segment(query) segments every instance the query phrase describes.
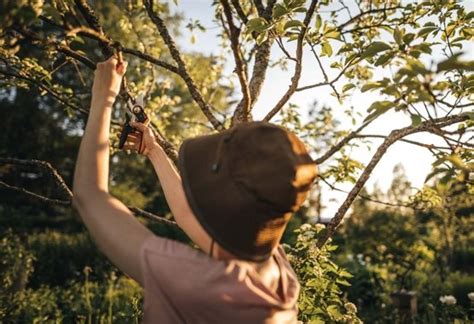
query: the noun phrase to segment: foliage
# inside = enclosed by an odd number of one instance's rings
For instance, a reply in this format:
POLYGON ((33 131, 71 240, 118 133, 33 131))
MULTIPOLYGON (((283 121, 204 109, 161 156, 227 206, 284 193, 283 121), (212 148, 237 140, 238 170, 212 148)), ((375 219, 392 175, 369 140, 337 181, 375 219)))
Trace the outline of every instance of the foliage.
MULTIPOLYGON (((0 243, 0 279, 1 277, 0 287, 2 292, 1 299, 2 304, 3 306, 9 294, 12 294, 25 288, 28 278, 33 270, 33 265, 34 257, 30 251, 28 251, 22 243, 20 237, 12 233, 12 231, 7 231, 2 236, 0 243)), ((4 311, 2 308, 2 314, 4 311)))
MULTIPOLYGON (((60 286, 71 280, 79 279, 82 275, 82 270, 90 264, 94 264, 94 274, 100 275, 102 274, 106 275, 113 270, 112 266, 99 250, 98 251, 88 234, 83 232, 75 234, 71 233, 66 234, 49 230, 29 236, 27 240, 27 246, 33 253, 35 260, 33 264, 34 270, 29 280, 29 287, 34 288, 39 287, 46 282, 52 286, 60 286), (61 259, 61 263, 56 261, 61 259)), ((101 280, 106 279, 98 277, 101 280)))
POLYGON ((357 310, 356 306, 348 301, 343 294, 343 289, 351 284, 348 281, 352 276, 349 272, 338 266, 330 259, 330 255, 337 247, 330 243, 326 244, 322 249, 318 249, 315 245, 315 238, 320 232, 324 230, 324 225, 317 225, 304 224, 295 231, 298 235, 295 246, 285 246, 289 260, 298 277, 301 284, 301 289, 298 301, 299 315, 299 319, 306 323, 324 323, 328 322, 349 323, 362 323, 358 318, 356 314, 357 310))
POLYGON ((142 296, 141 289, 137 283, 121 274, 117 275, 112 267, 103 267, 103 258, 89 258, 93 253, 97 254, 96 248, 86 240, 86 235, 73 236, 51 232, 30 235, 27 243, 10 230, 2 234, 0 245, 1 260, 0 275, 2 279, 0 287, 0 321, 6 323, 36 323, 48 321, 60 322, 81 322, 86 323, 99 322, 138 323, 142 315, 141 304, 142 296), (86 260, 97 267, 94 271, 88 266, 83 266, 86 260))
POLYGON ((438 181, 413 195, 410 183, 406 181, 400 169, 396 169, 398 176, 387 193, 377 195, 378 199, 393 203, 411 197, 414 209, 381 206, 372 202, 362 201, 355 205, 351 217, 345 222, 343 230, 336 240, 343 247, 343 251, 338 255, 337 261, 354 274, 353 285, 348 288, 348 297, 356 302, 361 318, 368 322, 392 322, 397 320, 397 313, 392 304, 390 293, 404 291, 416 291, 418 303, 418 314, 415 319, 423 323, 443 323, 456 320, 461 321, 468 321, 470 305, 467 295, 474 289, 472 271, 469 265, 469 250, 473 243, 473 210, 470 202, 469 183, 453 179, 444 184, 442 176, 438 176, 438 181), (440 297, 452 295, 457 303, 450 305, 440 301, 440 297), (429 190, 433 195, 425 195, 429 190))
POLYGON ((1 318, 6 322, 17 322, 38 323, 48 321, 59 323, 65 322, 88 323, 139 323, 142 315, 141 305, 142 297, 141 290, 137 283, 123 276, 117 277, 112 271, 108 280, 100 282, 89 280, 88 275, 90 268, 85 268, 85 277, 84 281, 71 282, 63 287, 52 287, 44 285, 36 289, 29 288, 12 296, 7 305, 11 307, 1 318))

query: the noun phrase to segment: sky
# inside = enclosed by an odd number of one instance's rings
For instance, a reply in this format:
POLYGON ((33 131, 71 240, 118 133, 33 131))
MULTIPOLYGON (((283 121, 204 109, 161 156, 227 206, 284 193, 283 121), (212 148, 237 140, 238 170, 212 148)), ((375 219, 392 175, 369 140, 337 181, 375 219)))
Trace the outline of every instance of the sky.
MULTIPOLYGON (((371 191, 376 186, 384 191, 391 185, 393 168, 398 164, 402 164, 406 174, 414 188, 421 188, 427 175, 431 170, 431 164, 434 160, 430 152, 426 149, 401 142, 393 145, 387 152, 374 170, 365 188, 371 191)), ((196 42, 192 45, 190 35, 177 38, 177 42, 181 49, 185 50, 217 55, 220 51, 219 40, 216 36, 217 24, 213 20, 213 9, 211 0, 179 0, 177 7, 170 0, 170 10, 179 12, 185 15, 184 24, 191 20, 199 20, 207 30, 205 33, 195 32, 196 42)), ((330 96, 330 87, 321 87, 313 89, 295 93, 290 101, 301 107, 303 113, 316 100, 334 108, 335 117, 350 129, 353 127, 349 122, 343 111, 352 105, 363 114, 371 103, 380 99, 375 91, 362 93, 358 91, 341 106, 334 97, 330 96)), ((261 120, 276 103, 288 87, 294 69, 289 65, 288 71, 283 71, 279 68, 273 68, 268 70, 265 83, 258 101, 253 111, 254 120, 261 120)), ((387 135, 390 130, 410 125, 411 121, 409 115, 399 112, 385 113, 368 127, 363 133, 368 134, 387 135)), ((331 190, 328 186, 323 185, 322 200, 326 207, 322 211, 321 218, 331 218, 342 203, 347 194, 331 190)), ((306 50, 303 57, 303 71, 299 85, 303 86, 323 80, 312 55, 306 50)), ((377 146, 382 141, 378 140, 373 142, 370 152, 365 146, 351 151, 351 157, 365 164, 368 163, 377 146)), ((419 134, 406 138, 432 144, 441 143, 438 138, 425 134, 419 134)), ((229 56, 226 72, 230 74, 234 67, 233 57, 229 56)), ((281 56, 281 51, 275 45, 272 49, 272 58, 277 58, 281 56)), ((467 11, 474 10, 474 1, 463 1, 467 11)), ((474 47, 471 43, 465 50, 467 56, 473 57, 474 47)), ((339 188, 348 191, 352 188, 352 184, 338 184, 339 188)), ((338 85, 338 89, 347 83, 342 80, 338 85)), ((435 62, 442 60, 442 57, 432 57, 435 62)), ((295 49, 289 44, 288 50, 295 49)), ((237 89, 239 88, 236 78, 237 89)))

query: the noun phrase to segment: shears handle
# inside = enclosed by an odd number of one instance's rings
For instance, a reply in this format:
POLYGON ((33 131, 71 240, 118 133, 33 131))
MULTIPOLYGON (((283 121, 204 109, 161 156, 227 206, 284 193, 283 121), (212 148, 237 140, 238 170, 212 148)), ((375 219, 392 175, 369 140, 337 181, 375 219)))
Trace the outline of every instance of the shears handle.
POLYGON ((129 115, 126 115, 126 120, 122 128, 119 142, 118 147, 119 149, 123 149, 123 147, 127 139, 129 134, 134 131, 133 127, 130 124, 130 119, 129 115))

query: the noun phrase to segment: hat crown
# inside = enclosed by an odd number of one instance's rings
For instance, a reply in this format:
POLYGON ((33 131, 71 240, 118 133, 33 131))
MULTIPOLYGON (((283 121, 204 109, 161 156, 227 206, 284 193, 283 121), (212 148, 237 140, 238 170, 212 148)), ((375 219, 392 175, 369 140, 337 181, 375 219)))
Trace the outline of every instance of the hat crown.
POLYGON ((227 157, 231 173, 234 181, 242 185, 249 191, 261 202, 266 204, 275 211, 282 212, 296 211, 306 196, 302 197, 298 194, 302 191, 306 192, 309 185, 313 182, 316 175, 316 167, 302 142, 292 133, 279 126, 263 122, 255 122, 237 125, 235 129, 235 134, 229 142, 229 147, 227 157), (302 167, 308 169, 304 175, 301 171, 302 167))

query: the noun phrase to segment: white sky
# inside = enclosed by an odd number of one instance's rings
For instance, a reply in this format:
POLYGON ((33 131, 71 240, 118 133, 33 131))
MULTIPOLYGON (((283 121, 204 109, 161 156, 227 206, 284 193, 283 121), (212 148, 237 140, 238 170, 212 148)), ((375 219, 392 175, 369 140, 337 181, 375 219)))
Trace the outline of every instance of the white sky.
MULTIPOLYGON (((392 173, 394 166, 400 163, 404 166, 407 175, 414 187, 418 188, 422 187, 426 176, 431 169, 432 157, 430 152, 423 148, 404 143, 396 143, 389 150, 376 167, 366 186, 370 191, 376 183, 383 191, 388 188, 392 180, 392 173)), ((177 39, 179 46, 186 51, 195 51, 207 54, 213 53, 217 55, 219 51, 218 43, 219 39, 215 36, 217 24, 213 20, 213 9, 211 0, 180 0, 177 7, 170 1, 171 10, 177 10, 185 15, 184 25, 191 19, 200 21, 207 29, 206 33, 195 32, 197 39, 195 44, 191 44, 189 35, 184 36, 177 39)), ((302 110, 306 110, 313 101, 317 99, 319 103, 324 103, 334 108, 335 117, 351 128, 348 119, 343 113, 346 108, 353 106, 365 115, 368 107, 373 101, 380 100, 376 92, 356 93, 341 106, 334 97, 330 96, 331 90, 328 86, 295 93, 290 101, 300 106, 302 110)), ((266 80, 259 99, 253 111, 254 120, 261 120, 276 103, 287 88, 294 70, 290 64, 288 71, 283 71, 279 68, 268 69, 266 80)), ((363 133, 387 135, 390 130, 410 125, 411 121, 407 114, 394 112, 385 114, 369 126, 363 133)), ((311 84, 322 80, 322 76, 311 53, 307 49, 304 54, 303 71, 300 81, 300 86, 311 84)), ((331 218, 347 194, 329 190, 327 186, 323 190, 323 202, 326 206, 321 215, 324 218, 331 218)), ((368 163, 373 152, 380 141, 375 141, 371 153, 364 146, 353 151, 351 157, 363 163, 368 163)), ((441 143, 438 139, 428 135, 419 134, 409 138, 428 143, 441 143)), ((275 45, 272 50, 272 55, 274 59, 281 57, 281 50, 275 45)), ((233 56, 229 56, 229 63, 225 70, 230 74, 234 66, 233 56)), ((474 1, 463 1, 467 11, 474 10, 474 1)), ((471 43, 465 50, 466 56, 473 57, 474 47, 471 43)), ((351 184, 339 184, 340 189, 351 190, 351 184)), ((338 90, 346 83, 343 79, 337 83, 338 90)), ((439 61, 443 59, 434 57, 433 61, 439 61)), ((294 47, 288 46, 291 54, 294 47)), ((237 78, 235 84, 239 88, 237 78)))

